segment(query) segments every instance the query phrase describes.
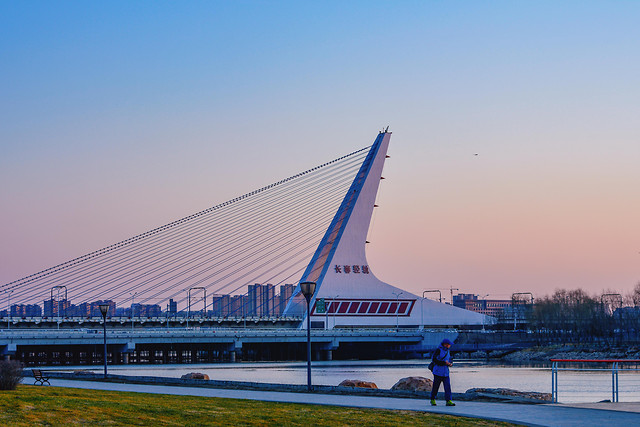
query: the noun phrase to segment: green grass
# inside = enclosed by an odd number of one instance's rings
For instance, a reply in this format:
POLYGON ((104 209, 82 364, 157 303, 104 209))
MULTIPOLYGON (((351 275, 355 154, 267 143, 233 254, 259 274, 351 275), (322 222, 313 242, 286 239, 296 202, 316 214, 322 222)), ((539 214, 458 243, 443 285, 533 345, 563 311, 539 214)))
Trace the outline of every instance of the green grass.
POLYGON ((420 412, 348 408, 331 406, 308 405, 203 397, 164 395, 125 392, 90 390, 41 386, 20 385, 16 391, 0 391, 0 426, 65 425, 102 425, 117 426, 122 425, 183 426, 222 425, 237 426, 347 426, 351 425, 368 426, 508 426, 512 424, 420 412))

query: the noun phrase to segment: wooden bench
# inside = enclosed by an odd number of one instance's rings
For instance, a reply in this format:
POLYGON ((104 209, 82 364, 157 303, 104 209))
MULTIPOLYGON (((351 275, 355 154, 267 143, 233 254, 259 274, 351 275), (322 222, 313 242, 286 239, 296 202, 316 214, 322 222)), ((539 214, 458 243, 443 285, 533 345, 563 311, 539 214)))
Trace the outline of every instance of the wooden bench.
POLYGON ((44 374, 42 370, 37 369, 32 370, 35 381, 34 384, 35 385, 39 383, 39 385, 44 385, 45 381, 49 386, 50 384, 48 380, 50 378, 44 374))

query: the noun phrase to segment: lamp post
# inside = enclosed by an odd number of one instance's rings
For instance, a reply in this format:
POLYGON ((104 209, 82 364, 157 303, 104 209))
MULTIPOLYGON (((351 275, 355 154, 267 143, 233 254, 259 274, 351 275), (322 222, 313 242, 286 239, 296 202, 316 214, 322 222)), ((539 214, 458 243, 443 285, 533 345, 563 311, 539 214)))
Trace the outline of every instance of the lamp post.
POLYGON ((63 285, 58 285, 60 286, 55 286, 51 288, 51 300, 53 306, 54 296, 54 291, 56 291, 56 303, 53 308, 53 312, 57 312, 58 316, 57 326, 58 330, 60 328, 60 324, 64 315, 66 311, 65 306, 67 303, 68 296, 67 291, 67 287, 63 285), (64 299, 61 305, 60 298, 60 294, 63 289, 65 293, 64 299), (62 308, 62 314, 60 309, 60 308, 62 308))
POLYGON ((403 292, 395 293, 397 292, 392 292, 392 294, 396 296, 397 305, 396 306, 396 332, 398 332, 399 328, 399 296, 403 294, 403 292))
POLYGON ((486 299, 489 295, 490 294, 486 294, 482 296, 482 300, 484 301, 484 310, 482 310, 486 313, 482 313, 482 332, 486 332, 485 329, 485 320, 487 308, 487 304, 486 299))
POLYGON ((106 326, 106 318, 109 308, 109 304, 103 303, 98 305, 103 318, 103 324, 104 346, 104 378, 108 377, 107 376, 107 349, 106 326))
POLYGON ((11 294, 13 293, 14 289, 7 291, 3 291, 8 294, 7 297, 8 298, 7 303, 7 328, 10 329, 11 315, 11 309, 10 304, 11 294))
POLYGON ((203 298, 204 302, 204 306, 203 310, 206 317, 206 289, 203 287, 193 287, 188 289, 188 307, 187 326, 188 329, 188 323, 190 318, 191 310, 191 302, 192 298, 191 293, 194 290, 200 290, 203 292, 204 296, 203 298))
POLYGON ((328 317, 329 311, 329 304, 328 306, 325 302, 325 330, 329 330, 328 319, 330 318, 328 317))
POLYGON ((247 301, 246 300, 244 296, 245 295, 241 295, 242 311, 243 324, 243 328, 246 329, 246 313, 245 306, 247 301))
POLYGON ((337 299, 339 296, 339 294, 337 294, 331 303, 332 307, 335 304, 337 304, 335 308, 335 310, 333 310, 333 329, 336 329, 336 315, 339 305, 339 303, 337 303, 337 299))
POLYGON ((131 311, 131 322, 132 334, 134 330, 134 299, 138 292, 135 292, 131 293, 130 291, 130 295, 132 296, 131 311))
POLYGON ((310 302, 311 298, 315 292, 316 286, 316 282, 300 282, 300 288, 302 293, 306 300, 307 304, 307 379, 308 389, 310 392, 312 388, 311 383, 311 347, 310 324, 310 302))

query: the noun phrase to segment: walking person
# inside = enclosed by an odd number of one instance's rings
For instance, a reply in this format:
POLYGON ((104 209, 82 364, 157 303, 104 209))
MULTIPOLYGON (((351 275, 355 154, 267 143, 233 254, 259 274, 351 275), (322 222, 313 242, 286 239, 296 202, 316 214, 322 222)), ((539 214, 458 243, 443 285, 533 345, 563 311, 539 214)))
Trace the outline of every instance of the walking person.
POLYGON ((436 406, 436 397, 441 383, 444 385, 446 406, 456 406, 452 401, 452 397, 449 373, 449 367, 452 366, 451 357, 449 350, 452 344, 451 340, 444 339, 434 353, 432 358, 432 362, 429 366, 434 375, 433 385, 430 397, 430 402, 432 406, 436 406))

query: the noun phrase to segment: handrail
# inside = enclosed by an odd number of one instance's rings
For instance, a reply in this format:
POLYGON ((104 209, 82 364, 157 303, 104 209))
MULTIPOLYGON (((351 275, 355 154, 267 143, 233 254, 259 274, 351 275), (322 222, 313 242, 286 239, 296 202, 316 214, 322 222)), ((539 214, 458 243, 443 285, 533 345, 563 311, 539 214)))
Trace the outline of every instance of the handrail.
POLYGON ((580 369, 564 368, 558 368, 558 362, 581 363, 612 363, 611 371, 612 373, 612 402, 619 402, 619 372, 620 368, 619 364, 624 363, 640 363, 640 359, 549 359, 552 363, 552 396, 553 402, 558 403, 558 371, 561 370, 565 371, 576 370, 580 369))

